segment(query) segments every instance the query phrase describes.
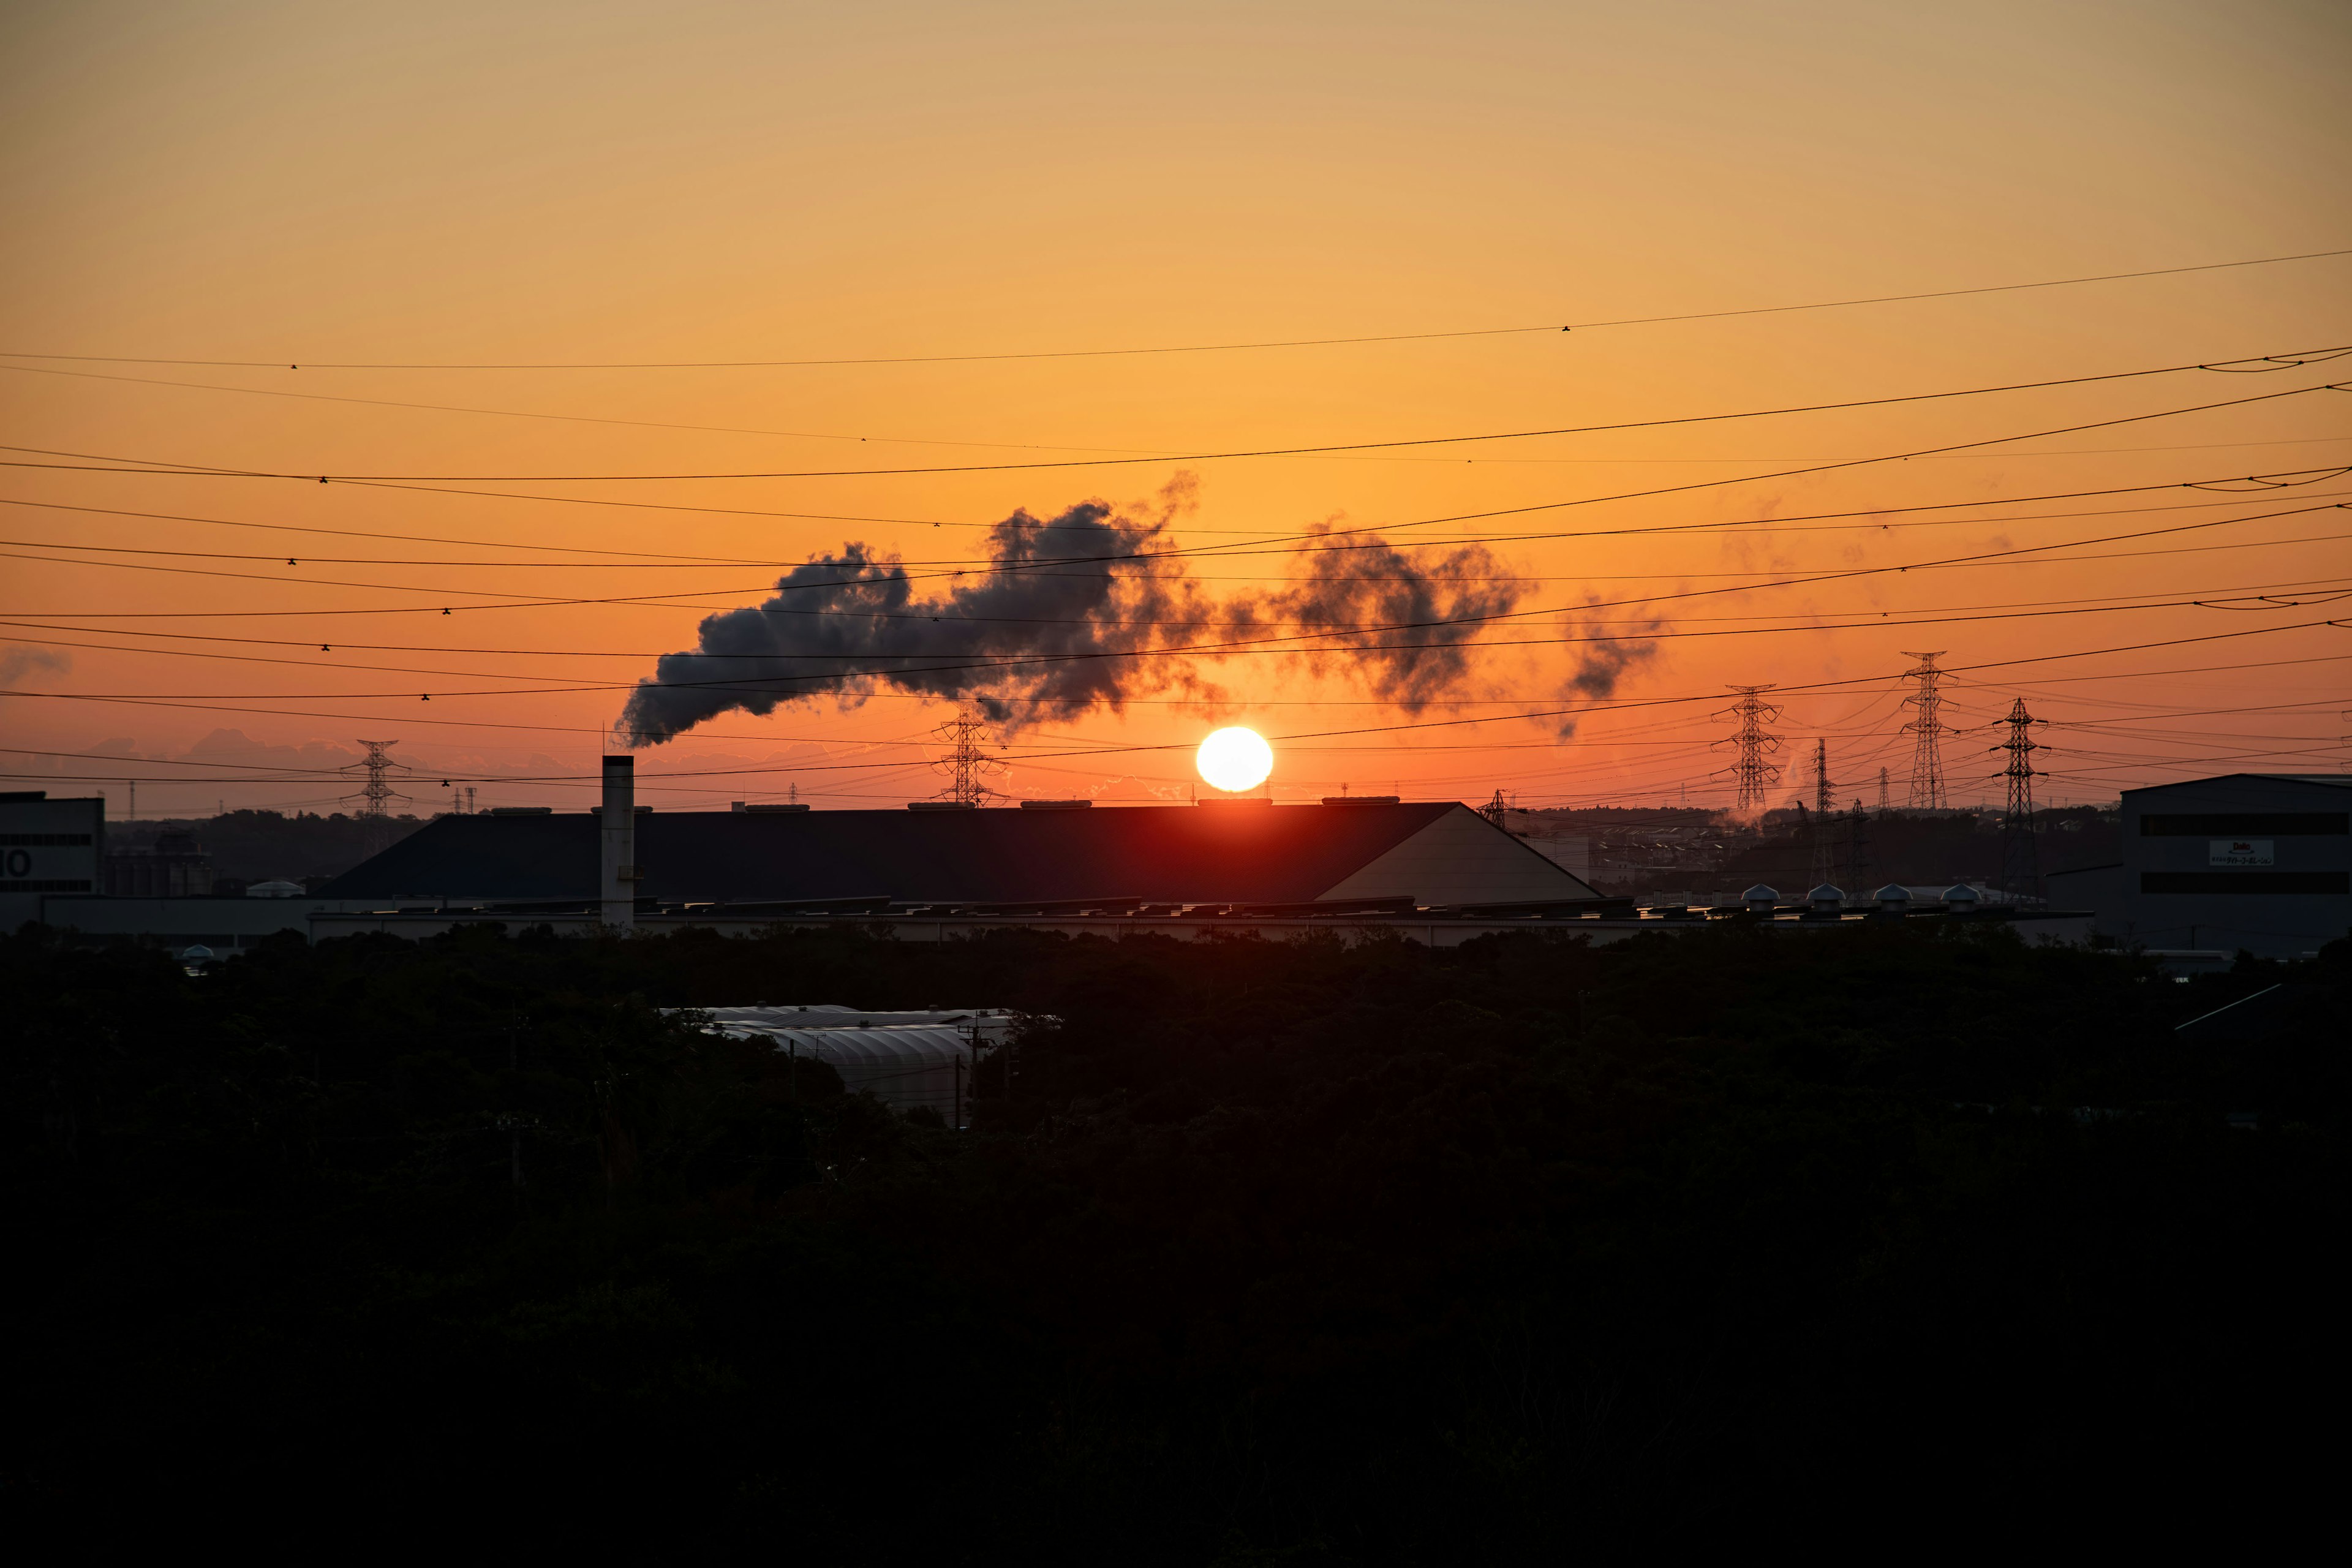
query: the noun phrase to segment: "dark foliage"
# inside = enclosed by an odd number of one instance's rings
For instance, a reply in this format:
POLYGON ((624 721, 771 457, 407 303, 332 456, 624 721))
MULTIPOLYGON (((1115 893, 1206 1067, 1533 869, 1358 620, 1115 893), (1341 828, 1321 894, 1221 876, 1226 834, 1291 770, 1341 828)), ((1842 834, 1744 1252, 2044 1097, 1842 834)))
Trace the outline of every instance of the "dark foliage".
POLYGON ((665 1560, 759 1548, 804 1560, 1490 1563, 1846 1538, 1911 1551, 1979 1532, 2011 1544, 2068 1521, 2104 1539, 2222 1515, 2266 1531, 2325 1489, 2301 1411, 2333 1392, 2332 1254, 2345 1227, 2345 943, 2298 974, 2333 989, 2294 1033, 2189 1047, 2172 1026, 2275 978, 2263 964, 2179 986, 2125 957, 2023 946, 2000 931, 1695 932, 1601 948, 1529 934, 1434 952, 1408 943, 1079 942, 1037 933, 903 946, 847 929, 754 939, 357 938, 309 948, 291 937, 198 978, 146 952, 75 950, 31 929, 5 942, 11 1384, 5 1494, 50 1538, 103 1556, 162 1537, 328 1551, 625 1549, 665 1560), (1011 1005, 1054 1016, 982 1075, 974 1131, 898 1119, 820 1069, 705 1035, 659 1009, 759 1001, 1011 1005))

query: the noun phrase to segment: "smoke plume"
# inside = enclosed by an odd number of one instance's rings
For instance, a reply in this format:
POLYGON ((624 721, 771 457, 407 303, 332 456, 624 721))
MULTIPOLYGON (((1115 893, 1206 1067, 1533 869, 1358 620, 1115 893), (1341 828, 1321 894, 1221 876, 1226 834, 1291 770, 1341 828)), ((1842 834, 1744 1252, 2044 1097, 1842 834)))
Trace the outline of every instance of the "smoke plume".
POLYGON ((71 658, 69 654, 18 646, 10 646, 0 649, 0 688, 13 687, 19 679, 35 671, 61 673, 71 669, 71 658))
MULTIPOLYGON (((1577 663, 1563 689, 1563 698, 1599 702, 1612 698, 1624 676, 1649 664, 1660 649, 1654 635, 1664 625, 1661 619, 1635 617, 1631 635, 1608 634, 1593 636, 1600 625, 1622 625, 1624 621, 1601 622, 1588 619, 1580 612, 1570 612, 1562 622, 1567 636, 1593 638, 1578 644, 1577 663)), ((1562 742, 1573 738, 1578 730, 1581 716, 1571 714, 1559 721, 1556 731, 1562 742)))
POLYGON ((1470 679, 1468 649, 1488 617, 1511 611, 1528 586, 1480 546, 1456 548, 1433 562, 1417 560, 1375 538, 1352 536, 1339 549, 1318 530, 1289 559, 1286 582, 1269 589, 1217 597, 1187 576, 1184 558, 1171 553, 1170 524, 1191 504, 1193 482, 1183 476, 1151 508, 1121 510, 1089 500, 1045 522, 1023 510, 994 525, 986 541, 991 567, 951 576, 944 592, 920 595, 904 563, 856 542, 793 570, 766 603, 707 616, 695 648, 665 656, 631 694, 614 730, 628 745, 657 744, 730 710, 765 715, 782 705, 825 699, 853 708, 877 689, 974 701, 992 721, 1009 726, 1119 708, 1133 698, 1171 691, 1212 710, 1228 700, 1203 670, 1230 658, 1345 679, 1411 712, 1459 690, 1470 679), (1277 640, 1321 633, 1306 646, 1277 640))

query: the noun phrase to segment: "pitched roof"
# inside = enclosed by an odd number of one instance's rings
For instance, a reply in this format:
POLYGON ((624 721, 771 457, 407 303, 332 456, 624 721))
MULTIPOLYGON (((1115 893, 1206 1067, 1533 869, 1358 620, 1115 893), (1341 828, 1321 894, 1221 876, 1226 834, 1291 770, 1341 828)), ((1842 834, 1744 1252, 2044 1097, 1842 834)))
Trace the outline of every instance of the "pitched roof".
MULTIPOLYGON (((908 900, 1018 901, 1129 897, 1168 902, 1307 902, 1324 897, 1388 853, 1444 820, 1444 840, 1482 829, 1494 835, 1514 887, 1483 896, 1522 899, 1530 878, 1551 898, 1591 897, 1584 884, 1457 803, 1386 805, 1100 807, 1070 811, 849 811, 788 814, 647 813, 635 817, 638 894, 667 901, 751 901, 884 896, 908 900)), ((319 890, 323 898, 593 899, 597 891, 600 823, 593 811, 545 816, 449 816, 440 818, 319 890)))

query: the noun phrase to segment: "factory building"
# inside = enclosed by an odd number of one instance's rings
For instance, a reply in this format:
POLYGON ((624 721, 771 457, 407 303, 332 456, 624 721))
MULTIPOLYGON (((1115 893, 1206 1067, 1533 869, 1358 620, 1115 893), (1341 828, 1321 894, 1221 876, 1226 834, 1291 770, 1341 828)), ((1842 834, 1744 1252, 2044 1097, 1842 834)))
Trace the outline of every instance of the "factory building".
POLYGON ((1145 807, 1041 802, 1030 808, 652 813, 629 803, 625 770, 607 768, 607 807, 588 812, 444 816, 317 891, 336 903, 620 903, 624 909, 794 906, 841 900, 944 906, 1100 903, 1303 905, 1401 900, 1423 905, 1538 904, 1598 900, 1588 883, 1461 804, 1360 796, 1297 806, 1255 800, 1145 807))
POLYGON ((43 791, 0 793, 0 930, 13 930, 24 921, 40 919, 44 896, 56 894, 91 894, 102 887, 106 857, 104 800, 100 797, 48 799, 43 791))
POLYGON ((2053 874, 2046 881, 2052 901, 2096 910, 2099 932, 2136 946, 2168 952, 2208 952, 2222 960, 2242 949, 2263 957, 2294 958, 2352 933, 2352 778, 2340 774, 2266 774, 2241 773, 2122 792, 2120 863, 2053 874))

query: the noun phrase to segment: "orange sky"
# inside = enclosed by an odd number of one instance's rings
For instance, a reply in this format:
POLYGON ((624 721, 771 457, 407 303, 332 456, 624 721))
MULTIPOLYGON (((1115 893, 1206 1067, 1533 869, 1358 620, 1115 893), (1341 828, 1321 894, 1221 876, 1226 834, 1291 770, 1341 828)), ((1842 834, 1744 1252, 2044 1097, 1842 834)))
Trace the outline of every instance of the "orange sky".
MULTIPOLYGON (((470 363, 940 357, 1585 323, 2194 265, 2350 247, 2352 15, 2330 4, 1677 6, 33 5, 0 17, 0 351, 144 359, 470 363)), ((256 766, 333 767, 365 736, 398 737, 420 807, 440 808, 446 776, 562 775, 480 785, 482 804, 583 805, 626 688, 711 610, 758 603, 779 570, 855 538, 919 562, 970 560, 989 521, 1200 480, 1181 544, 1289 539, 1322 521, 1449 548, 1477 537, 1530 582, 1522 607, 1637 603, 1496 629, 1431 721, 1555 708, 1590 632, 1666 634, 1566 742, 1549 718, 1283 742, 1279 736, 1408 722, 1349 683, 1253 656, 1202 666, 1234 700, 1040 720, 1008 738, 1009 794, 1152 799, 1190 785, 1186 752, 1072 752, 1191 743, 1218 721, 1276 736, 1278 795, 1388 792, 1549 805, 1730 799, 1715 700, 1726 682, 1857 683, 1785 698, 1786 762, 1826 735, 1841 798, 1906 782, 1901 650, 1936 647, 1966 667, 2346 617, 2352 515, 2328 509, 2052 552, 2105 559, 1975 565, 1672 600, 1768 576, 1928 561, 2352 501, 2352 478, 2243 498, 2188 489, 1996 507, 2015 498, 2352 463, 2352 396, 2330 392, 1801 478, 1745 477, 2352 380, 2350 361, 2256 376, 2200 373, 1808 416, 1358 454, 826 479, 474 485, 543 496, 893 521, 730 515, 262 479, 9 468, 0 497, 184 520, 5 506, 0 773, 142 776, 141 814, 331 800, 345 784, 256 766), (1615 532, 1944 502, 1979 504, 1861 528, 1615 532), (773 567, 579 565, 494 543, 724 557, 773 567), (504 598, 654 595, 672 604, 463 608, 504 598), (1567 500, 1591 503, 1466 525, 1426 520, 1567 500), (431 543, 255 530, 233 522, 432 536, 431 543), (34 753, 110 751, 161 760, 120 767, 34 753), (1713 487, 1634 502, 1596 498, 1704 481, 1713 487)), ((289 370, 0 358, 10 446, 304 474, 520 475, 937 467, 1318 445, 1647 420, 2074 377, 2352 343, 2352 256, 2036 291, 1640 326, 1243 352, 747 370, 289 370)), ((1973 726, 2023 695, 2052 724, 2045 800, 2236 767, 2326 771, 2341 765, 2350 632, 2323 626, 1964 674, 1948 718, 1973 726)), ((901 694, 719 718, 640 760, 646 799, 676 808, 799 794, 821 805, 890 805, 938 788, 920 745, 947 709, 901 694)), ((1299 564, 1276 552, 1191 564, 1204 590, 1240 595, 1299 564)), ((1955 799, 1999 796, 1981 731, 1946 742, 1955 799)))

